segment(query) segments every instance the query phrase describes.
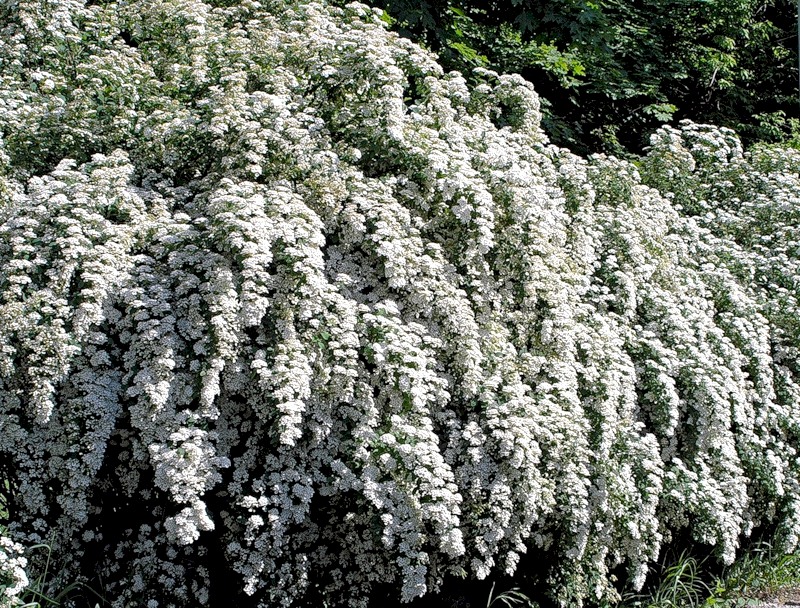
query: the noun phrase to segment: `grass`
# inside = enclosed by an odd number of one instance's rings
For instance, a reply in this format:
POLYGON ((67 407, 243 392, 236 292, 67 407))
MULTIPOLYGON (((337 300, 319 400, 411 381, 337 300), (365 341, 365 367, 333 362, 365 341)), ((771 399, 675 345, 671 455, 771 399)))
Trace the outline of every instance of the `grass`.
MULTIPOLYGON (((75 595, 85 595, 82 591, 95 596, 105 604, 104 598, 89 586, 82 582, 75 581, 54 592, 49 590, 50 582, 49 578, 52 552, 50 545, 42 543, 30 547, 28 551, 42 551, 46 553, 42 571, 23 593, 21 598, 24 603, 22 608, 55 608, 61 606, 66 599, 75 599, 75 595)), ((99 608, 100 604, 96 603, 94 608, 99 608)))
POLYGON ((700 574, 700 565, 695 558, 684 552, 670 565, 662 565, 662 572, 657 585, 647 593, 624 596, 622 605, 626 608, 684 608, 704 606, 707 598, 711 595, 711 589, 703 580, 700 574))
MULTIPOLYGON (((643 593, 624 595, 621 602, 612 608, 740 608, 759 606, 761 600, 786 598, 793 593, 800 595, 800 554, 785 555, 775 551, 769 543, 761 541, 730 566, 716 574, 706 567, 706 560, 698 560, 685 551, 672 560, 663 562, 655 580, 643 593)), ((55 592, 52 588, 51 550, 48 544, 38 544, 27 549, 32 555, 39 551, 40 573, 31 582, 14 608, 56 608, 63 605, 65 601, 83 598, 85 605, 97 608, 108 604, 99 593, 84 583, 76 581, 55 592)), ((538 608, 540 604, 516 587, 497 594, 492 584, 485 608, 538 608)), ((4 589, 0 583, 0 596, 4 589)))
POLYGON ((800 590, 800 554, 793 554, 785 555, 774 551, 769 543, 764 542, 759 544, 752 550, 743 556, 728 569, 717 594, 723 596, 764 598, 769 597, 781 597, 788 593, 800 590))
POLYGON ((684 552, 671 564, 664 566, 657 583, 645 593, 625 596, 619 608, 740 608, 760 605, 761 600, 785 597, 800 590, 800 554, 785 555, 774 551, 769 543, 761 541, 718 575, 713 575, 704 568, 705 563, 684 552))
POLYGON ((486 608, 491 608, 496 604, 502 604, 509 608, 538 608, 538 604, 530 599, 527 595, 523 593, 516 587, 498 594, 494 596, 495 584, 493 582, 486 604, 486 608))
MULTIPOLYGON (((39 553, 41 568, 38 575, 30 579, 28 585, 20 595, 16 603, 6 604, 3 593, 7 589, 0 578, 0 608, 56 608, 62 606, 66 600, 91 597, 100 601, 94 603, 94 608, 98 608, 106 603, 104 598, 96 591, 88 585, 79 581, 75 581, 56 590, 51 589, 53 576, 52 565, 52 550, 50 545, 46 543, 40 543, 28 547, 26 551, 30 566, 31 562, 30 558, 39 553)), ((4 534, 6 530, 5 526, 0 523, 0 534, 4 534)), ((92 605, 87 599, 86 605, 92 605)))

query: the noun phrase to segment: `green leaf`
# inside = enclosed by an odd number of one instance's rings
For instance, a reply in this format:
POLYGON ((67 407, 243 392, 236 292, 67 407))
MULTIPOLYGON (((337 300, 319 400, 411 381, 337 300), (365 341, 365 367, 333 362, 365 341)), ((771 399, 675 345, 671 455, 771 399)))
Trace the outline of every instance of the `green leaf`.
POLYGON ((650 115, 663 122, 669 122, 678 108, 674 104, 666 103, 657 103, 645 106, 642 110, 644 113, 650 115))
POLYGON ((473 48, 461 42, 451 42, 448 46, 454 50, 467 62, 474 65, 482 67, 486 66, 488 64, 488 60, 486 56, 481 54, 473 48))
POLYGON ((384 9, 380 17, 381 21, 385 22, 390 27, 394 26, 398 21, 384 9))

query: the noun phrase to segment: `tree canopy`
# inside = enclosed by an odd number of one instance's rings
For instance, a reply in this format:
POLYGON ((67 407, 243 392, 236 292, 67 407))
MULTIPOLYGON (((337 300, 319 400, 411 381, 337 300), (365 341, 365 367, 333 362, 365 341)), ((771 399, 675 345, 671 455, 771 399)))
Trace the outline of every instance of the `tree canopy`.
POLYGON ((473 66, 488 67, 502 73, 520 73, 532 82, 545 100, 544 125, 550 138, 577 151, 640 152, 655 128, 673 118, 707 122, 736 129, 748 142, 789 140, 798 118, 796 4, 790 0, 513 0, 509 1, 461 0, 375 0, 373 4, 385 9, 391 26, 436 51, 445 67, 469 74, 473 66))

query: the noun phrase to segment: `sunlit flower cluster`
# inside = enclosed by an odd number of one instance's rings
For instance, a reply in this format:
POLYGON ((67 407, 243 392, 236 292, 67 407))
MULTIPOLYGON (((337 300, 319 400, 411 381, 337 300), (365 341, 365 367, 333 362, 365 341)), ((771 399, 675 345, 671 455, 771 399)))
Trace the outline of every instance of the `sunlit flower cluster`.
POLYGON ((29 563, 25 556, 25 547, 5 536, 0 535, 0 606, 4 607, 18 604, 18 597, 30 583, 25 569, 29 563))
POLYGON ((615 597, 612 569, 638 588, 668 541, 684 537, 711 546, 726 564, 754 529, 774 530, 787 551, 800 542, 800 153, 761 147, 745 153, 734 132, 689 123, 659 131, 640 167, 605 155, 584 159, 550 145, 540 128, 539 99, 528 81, 479 69, 473 88, 459 73, 445 74, 432 54, 386 30, 378 12, 357 3, 340 10, 315 0, 82 2, 78 0, 22 0, 0 6, 0 472, 8 478, 9 536, 0 539, 0 571, 14 574, 13 596, 23 587, 21 547, 46 540, 65 565, 58 575, 66 582, 100 575, 114 606, 193 607, 237 602, 254 606, 366 605, 376 586, 392 584, 405 602, 435 591, 450 577, 513 574, 530 551, 546 558, 552 596, 564 607, 615 597))

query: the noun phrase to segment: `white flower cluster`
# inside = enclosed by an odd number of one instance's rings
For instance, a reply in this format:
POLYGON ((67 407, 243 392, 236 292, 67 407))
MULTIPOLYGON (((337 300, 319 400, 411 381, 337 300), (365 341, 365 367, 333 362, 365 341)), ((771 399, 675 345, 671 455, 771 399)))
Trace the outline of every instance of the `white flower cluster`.
MULTIPOLYGON (((480 70, 482 84, 470 88, 459 73, 444 74, 431 54, 387 31, 375 12, 359 3, 336 9, 316 0, 132 0, 122 3, 69 0, 21 0, 0 6, 0 472, 7 477, 8 542, 50 541, 66 582, 100 574, 117 606, 215 606, 236 597, 243 606, 365 605, 377 586, 394 585, 404 601, 437 591, 448 577, 513 574, 529 550, 547 558, 553 598, 569 607, 615 597, 610 572, 621 568, 638 588, 667 541, 683 537, 712 546, 725 563, 754 529, 774 530, 789 551, 800 542, 800 153, 765 147, 745 153, 733 132, 689 123, 659 131, 640 167, 603 155, 584 160, 549 144, 539 127, 539 101, 529 82, 480 70)), ((15 575, 12 596, 21 590, 23 562, 2 556, 15 575)))
MULTIPOLYGON (((799 503, 797 445, 800 386, 800 238, 797 231, 800 224, 800 154, 795 150, 759 146, 745 154, 737 137, 730 130, 684 122, 679 129, 663 128, 653 138, 651 151, 643 163, 646 183, 659 189, 682 214, 687 256, 691 258, 710 321, 693 359, 718 361, 715 375, 699 378, 694 389, 706 404, 695 412, 696 420, 704 422, 697 438, 712 448, 717 465, 733 476, 727 486, 706 489, 707 481, 685 477, 705 504, 702 517, 715 516, 706 523, 704 536, 722 541, 725 555, 732 559, 738 532, 764 523, 764 515, 774 518, 785 550, 794 550, 800 540, 796 510, 799 503), (726 508, 727 516, 718 513, 721 496, 724 505, 734 498, 744 509, 726 508), (728 402, 723 411, 716 404, 728 402)), ((713 464, 707 461, 697 474, 713 464)))
POLYGON ((27 566, 27 560, 24 554, 24 547, 18 543, 0 533, 0 607, 9 608, 22 603, 16 600, 20 594, 29 585, 29 580, 25 570, 27 566))

